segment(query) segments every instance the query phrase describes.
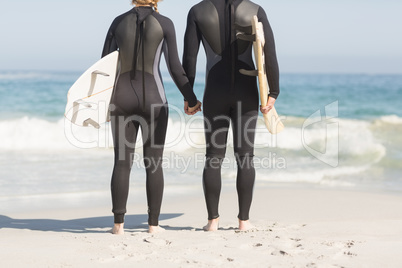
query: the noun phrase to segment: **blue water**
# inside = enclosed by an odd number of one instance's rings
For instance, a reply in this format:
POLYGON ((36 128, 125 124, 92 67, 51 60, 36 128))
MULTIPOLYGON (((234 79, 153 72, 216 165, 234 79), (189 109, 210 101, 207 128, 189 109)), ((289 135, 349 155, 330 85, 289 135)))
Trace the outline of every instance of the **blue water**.
POLYGON ((283 113, 288 115, 305 117, 310 115, 311 111, 321 106, 325 103, 329 103, 338 100, 339 102, 339 117, 346 118, 367 119, 387 115, 393 115, 402 116, 402 112, 400 108, 400 102, 402 94, 402 75, 366 75, 346 74, 342 75, 338 74, 322 74, 318 75, 308 74, 282 74, 281 85, 282 92, 277 106, 283 113))
MULTIPOLYGON (((402 93, 402 75, 329 74, 281 74, 281 93, 276 107, 284 115, 300 117, 308 117, 313 112, 334 101, 339 101, 339 117, 344 118, 367 119, 388 115, 396 115, 402 118, 402 111, 400 104, 402 93)), ((79 76, 79 72, 4 72, 0 73, 0 118, 16 118, 27 115, 54 120, 63 117, 67 92, 69 88, 79 76)), ((169 103, 179 107, 183 105, 180 93, 169 78, 165 78, 165 87, 169 103)), ((195 86, 195 91, 199 99, 202 99, 204 84, 199 81, 195 86)))
MULTIPOLYGON (((401 107, 402 75, 330 74, 281 74, 281 93, 275 108, 283 117, 286 127, 284 132, 275 137, 268 134, 260 122, 261 133, 256 137, 256 161, 261 161, 256 180, 261 183, 299 183, 317 186, 385 190, 402 193, 402 115, 401 107), (329 133, 325 126, 319 124, 305 129, 303 124, 317 111, 325 116, 325 107, 335 103, 338 132, 329 133), (334 167, 307 152, 305 144, 322 151, 328 141, 337 144, 340 149, 333 155, 329 154, 330 159, 337 158, 338 164, 334 167), (281 166, 282 159, 285 164, 281 166)), ((79 76, 79 72, 0 71, 0 164, 0 196, 86 192, 107 190, 113 165, 113 152, 110 148, 110 130, 106 126, 97 132, 92 129, 74 128, 77 140, 95 141, 95 146, 72 145, 63 116, 69 88, 79 76)), ((179 131, 187 124, 173 111, 167 136, 166 161, 172 165, 165 168, 166 185, 181 187, 198 187, 202 172, 204 155, 202 125, 201 120, 194 124, 202 131, 189 136, 198 146, 191 145, 184 132, 179 131), (173 163, 177 156, 190 160, 191 166, 186 168, 180 163, 173 163)), ((183 99, 173 82, 165 75, 165 88, 169 104, 181 110, 183 106, 183 99)), ((234 184, 235 166, 229 166, 223 170, 224 183, 234 184)), ((198 75, 195 87, 196 96, 202 99, 204 85, 202 74, 198 75)), ((133 172, 143 179, 131 183, 143 183, 144 171, 139 165, 133 172)), ((232 152, 229 139, 228 159, 232 152)))
POLYGON ((64 108, 67 98, 66 99, 68 89, 78 77, 78 73, 37 72, 33 71, 6 72, 2 71, 0 75, 0 119, 18 118, 26 115, 30 116, 55 120, 63 116, 64 112, 64 108))

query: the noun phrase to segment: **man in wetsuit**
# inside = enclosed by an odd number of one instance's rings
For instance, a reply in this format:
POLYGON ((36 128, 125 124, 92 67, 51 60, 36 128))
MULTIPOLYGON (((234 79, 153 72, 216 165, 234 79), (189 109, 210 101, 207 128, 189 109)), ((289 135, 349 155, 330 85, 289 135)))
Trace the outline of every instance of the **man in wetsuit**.
POLYGON ((115 160, 111 184, 112 199, 115 224, 112 233, 117 234, 124 233, 124 220, 129 189, 129 178, 132 165, 132 155, 134 151, 138 132, 141 126, 143 142, 144 163, 146 168, 146 187, 148 206, 148 216, 149 232, 157 232, 163 230, 158 224, 164 186, 164 182, 162 166, 162 159, 168 120, 168 106, 159 68, 160 59, 163 51, 172 78, 183 95, 189 102, 189 113, 195 113, 200 105, 184 72, 178 56, 174 26, 171 20, 155 11, 157 1, 131 1, 137 6, 116 18, 109 29, 104 46, 102 57, 118 49, 120 62, 120 69, 111 101, 111 122, 114 146, 115 160))
POLYGON ((244 231, 253 227, 249 222, 249 212, 251 204, 255 177, 255 170, 253 164, 254 142, 255 130, 258 113, 258 91, 256 78, 240 74, 239 69, 254 69, 254 64, 252 58, 252 42, 237 39, 237 33, 252 34, 251 20, 255 14, 263 25, 266 42, 264 50, 267 76, 270 88, 268 104, 260 109, 265 114, 272 108, 279 93, 279 70, 277 61, 273 34, 265 12, 260 6, 248 0, 205 0, 194 6, 189 12, 185 39, 183 65, 192 86, 195 79, 197 55, 201 41, 204 47, 207 59, 206 83, 203 103, 206 146, 206 160, 203 175, 203 181, 204 191, 208 213, 208 223, 203 229, 207 231, 217 230, 219 219, 218 207, 221 188, 221 169, 223 158, 225 157, 228 129, 231 121, 233 130, 234 150, 238 168, 237 177, 237 187, 239 207, 239 229, 244 231))

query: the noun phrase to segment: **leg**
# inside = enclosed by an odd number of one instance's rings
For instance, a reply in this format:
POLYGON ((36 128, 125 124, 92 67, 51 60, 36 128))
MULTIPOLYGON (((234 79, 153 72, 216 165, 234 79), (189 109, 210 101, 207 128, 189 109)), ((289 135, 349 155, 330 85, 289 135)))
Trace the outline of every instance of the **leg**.
POLYGON ((129 178, 132 165, 132 155, 134 152, 135 145, 138 129, 138 123, 132 120, 133 118, 125 116, 112 115, 111 120, 113 140, 114 142, 114 151, 115 155, 114 160, 114 166, 111 183, 112 205, 113 205, 114 221, 116 225, 113 231, 115 233, 123 233, 122 229, 124 221, 124 216, 126 212, 126 206, 129 189, 129 178))
POLYGON ((158 226, 159 224, 158 220, 159 218, 163 195, 164 185, 163 168, 162 170, 163 155, 168 119, 168 109, 166 105, 153 106, 153 111, 154 115, 151 116, 151 120, 147 122, 146 126, 142 126, 144 142, 144 162, 146 169, 146 187, 148 206, 148 216, 149 232, 157 232, 162 230, 162 228, 158 226))
POLYGON ((252 201, 253 195, 253 191, 255 179, 255 170, 253 164, 253 157, 247 155, 245 156, 236 156, 236 158, 238 169, 236 185, 238 194, 239 214, 238 213, 239 225, 239 230, 248 230, 254 228, 249 221, 249 213, 252 201))
POLYGON ((244 230, 253 227, 249 223, 249 213, 252 201, 254 184, 255 182, 255 170, 253 164, 254 142, 256 124, 258 115, 257 110, 253 109, 247 110, 238 103, 236 111, 233 115, 232 119, 233 127, 234 147, 238 170, 237 175, 237 183, 236 183, 238 195, 239 212, 238 216, 239 220, 239 228, 244 230), (246 111, 242 111, 243 108, 246 111))
POLYGON ((205 133, 207 149, 206 160, 203 176, 203 186, 206 203, 208 214, 208 223, 203 229, 207 231, 213 231, 218 229, 219 213, 218 209, 221 189, 221 166, 226 150, 227 137, 230 120, 229 116, 222 115, 220 116, 212 116, 207 113, 209 112, 204 112, 205 120, 205 133))
POLYGON ((238 172, 237 173, 237 177, 236 186, 238 194, 238 198, 239 210, 238 218, 243 221, 249 220, 249 213, 252 201, 253 195, 253 191, 255 179, 255 170, 253 164, 253 156, 236 156, 238 172))
POLYGON ((208 224, 202 228, 206 231, 214 231, 218 229, 219 218, 219 214, 218 210, 221 188, 221 167, 223 158, 211 157, 207 157, 203 174, 203 185, 204 193, 208 214, 208 224))

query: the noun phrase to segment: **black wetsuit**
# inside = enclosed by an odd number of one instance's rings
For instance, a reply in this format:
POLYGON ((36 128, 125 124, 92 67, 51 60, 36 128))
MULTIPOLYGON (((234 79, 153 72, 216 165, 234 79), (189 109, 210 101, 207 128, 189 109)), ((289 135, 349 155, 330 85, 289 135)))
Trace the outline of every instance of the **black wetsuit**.
POLYGON ((265 47, 265 59, 270 89, 270 97, 277 98, 279 94, 279 72, 275 49, 274 37, 265 12, 261 7, 248 0, 204 0, 192 8, 189 13, 185 38, 183 65, 191 83, 194 83, 197 55, 201 41, 207 56, 206 84, 203 104, 206 144, 206 162, 203 175, 203 183, 209 219, 219 218, 218 207, 221 185, 221 164, 226 152, 227 135, 230 122, 232 122, 235 155, 238 167, 237 180, 237 188, 239 200, 239 220, 248 220, 255 178, 255 171, 252 163, 253 159, 255 129, 259 105, 258 91, 255 77, 246 76, 239 73, 239 69, 255 69, 252 57, 252 42, 237 39, 237 33, 252 34, 251 20, 255 14, 263 24, 266 42, 265 47))
POLYGON ((153 226, 158 225, 158 220, 162 199, 164 183, 162 168, 162 156, 164 147, 168 117, 168 107, 159 68, 161 53, 164 52, 167 65, 173 79, 183 95, 188 100, 190 108, 197 104, 197 100, 182 67, 178 56, 175 31, 172 21, 156 12, 150 7, 137 7, 121 15, 114 20, 107 35, 102 55, 103 56, 119 49, 120 69, 111 102, 111 121, 115 154, 115 161, 111 184, 113 211, 116 223, 124 223, 129 187, 129 177, 132 164, 132 157, 139 128, 140 125, 143 139, 144 161, 146 169, 146 184, 149 218, 148 223, 153 226))

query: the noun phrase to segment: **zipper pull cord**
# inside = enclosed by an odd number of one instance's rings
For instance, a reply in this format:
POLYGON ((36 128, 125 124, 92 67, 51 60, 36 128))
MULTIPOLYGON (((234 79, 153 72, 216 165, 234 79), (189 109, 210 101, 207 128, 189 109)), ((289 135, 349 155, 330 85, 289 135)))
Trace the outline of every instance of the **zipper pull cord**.
POLYGON ((145 112, 146 95, 145 84, 145 51, 144 32, 144 25, 145 21, 141 23, 140 28, 141 43, 142 49, 142 78, 143 96, 143 112, 145 112))

